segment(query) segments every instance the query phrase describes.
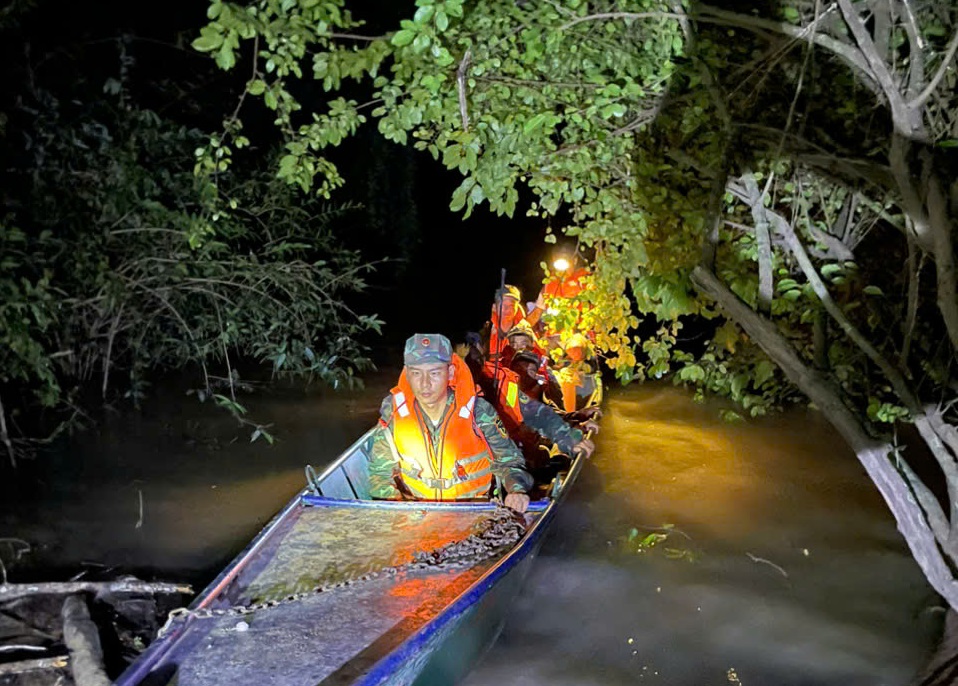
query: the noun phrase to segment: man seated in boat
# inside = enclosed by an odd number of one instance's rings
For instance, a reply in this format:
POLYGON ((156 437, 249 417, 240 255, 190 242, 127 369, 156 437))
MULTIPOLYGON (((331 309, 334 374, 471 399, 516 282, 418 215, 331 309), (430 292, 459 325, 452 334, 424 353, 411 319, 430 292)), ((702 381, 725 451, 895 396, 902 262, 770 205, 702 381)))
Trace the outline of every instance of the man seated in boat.
POLYGON ((372 435, 368 449, 371 497, 378 499, 466 500, 488 497, 492 493, 495 477, 505 505, 519 512, 527 510, 533 478, 526 470, 522 453, 508 435, 494 408, 477 395, 476 385, 465 362, 454 353, 447 337, 437 334, 416 334, 407 340, 404 351, 404 367, 397 385, 381 405, 379 426, 372 435))
MULTIPOLYGON (((538 448, 544 439, 546 447, 554 445, 565 455, 580 453, 589 458, 594 450, 594 444, 581 430, 571 425, 551 407, 526 395, 521 389, 519 376, 504 364, 485 360, 477 346, 473 344, 465 357, 474 379, 478 380, 485 396, 496 410, 509 435, 521 448, 530 466, 537 467, 537 459, 542 455, 538 448)), ((504 350, 504 357, 511 350, 508 346, 504 350)), ((598 427, 593 423, 587 430, 598 427)))
POLYGON ((509 367, 518 377, 519 389, 531 398, 551 406, 567 422, 587 432, 598 433, 598 426, 594 420, 601 419, 602 413, 598 406, 589 406, 573 412, 565 412, 558 409, 563 403, 562 389, 551 368, 542 366, 542 358, 529 350, 521 350, 512 356, 509 367))
POLYGON ((525 321, 525 312, 521 304, 521 291, 515 286, 507 284, 504 288, 497 290, 492 307, 490 320, 487 324, 488 330, 488 335, 482 337, 489 342, 486 348, 488 359, 495 360, 502 351, 507 343, 506 334, 521 322, 525 321))

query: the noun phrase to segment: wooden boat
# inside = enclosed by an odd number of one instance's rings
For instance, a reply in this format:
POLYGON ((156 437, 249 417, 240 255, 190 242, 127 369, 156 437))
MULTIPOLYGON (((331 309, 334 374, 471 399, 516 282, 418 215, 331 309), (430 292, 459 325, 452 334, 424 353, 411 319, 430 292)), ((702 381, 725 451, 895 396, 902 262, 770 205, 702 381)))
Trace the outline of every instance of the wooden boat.
POLYGON ((296 496, 179 617, 171 620, 166 631, 120 676, 116 686, 316 685, 451 684, 465 675, 498 634, 504 615, 527 573, 559 506, 583 465, 581 456, 563 463, 552 480, 536 492, 525 516, 526 531, 517 541, 479 560, 458 565, 417 567, 409 564, 416 552, 442 549, 445 544, 462 540, 497 512, 497 504, 486 502, 369 501, 365 448, 368 432, 324 471, 314 484, 296 496))

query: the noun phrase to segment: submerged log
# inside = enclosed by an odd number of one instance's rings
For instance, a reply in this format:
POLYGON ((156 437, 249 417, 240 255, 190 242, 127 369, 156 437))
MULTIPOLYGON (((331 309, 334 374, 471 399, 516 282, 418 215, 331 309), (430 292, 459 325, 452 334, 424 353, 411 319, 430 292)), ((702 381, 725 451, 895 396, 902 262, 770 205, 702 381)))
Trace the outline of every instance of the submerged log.
POLYGON ((62 612, 64 642, 70 654, 72 675, 76 686, 110 686, 111 681, 106 674, 103 661, 103 653, 98 630, 91 618, 85 601, 82 596, 72 595, 65 600, 62 612))
POLYGON ((0 602, 36 595, 72 595, 85 592, 100 593, 166 594, 183 594, 192 595, 193 591, 190 585, 160 582, 147 582, 134 579, 122 579, 117 581, 99 582, 84 581, 40 583, 32 584, 0 584, 0 602))
POLYGON ((63 669, 67 667, 70 659, 66 656, 56 656, 0 664, 0 677, 25 674, 29 672, 40 671, 55 669, 63 669))

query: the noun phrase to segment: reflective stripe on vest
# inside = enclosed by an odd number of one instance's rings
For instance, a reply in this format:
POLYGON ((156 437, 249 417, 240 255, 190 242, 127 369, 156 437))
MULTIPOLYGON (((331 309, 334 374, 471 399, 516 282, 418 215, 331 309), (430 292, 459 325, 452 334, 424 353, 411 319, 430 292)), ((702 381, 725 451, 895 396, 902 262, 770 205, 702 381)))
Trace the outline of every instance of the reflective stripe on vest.
POLYGON ((506 402, 509 407, 515 407, 518 397, 518 385, 513 381, 509 381, 507 384, 506 398, 506 402))

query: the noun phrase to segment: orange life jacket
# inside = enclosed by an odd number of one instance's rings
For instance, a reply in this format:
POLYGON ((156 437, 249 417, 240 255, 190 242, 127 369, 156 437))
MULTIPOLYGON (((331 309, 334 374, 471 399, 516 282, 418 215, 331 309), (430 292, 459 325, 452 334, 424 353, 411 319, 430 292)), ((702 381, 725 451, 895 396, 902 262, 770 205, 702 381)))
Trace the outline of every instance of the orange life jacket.
POLYGON ((554 276, 543 286, 542 291, 543 295, 558 298, 575 298, 584 290, 585 285, 581 280, 590 275, 590 271, 585 268, 580 268, 568 273, 561 273, 554 276))
POLYGON ((525 320, 525 312, 523 307, 517 303, 516 306, 516 313, 506 327, 503 327, 498 313, 494 308, 491 318, 491 324, 488 353, 487 357, 494 360, 502 351, 508 342, 506 338, 505 333, 509 332, 521 322, 525 320))
POLYGON ((520 389, 518 374, 500 363, 497 371, 495 363, 487 361, 483 367, 483 376, 491 383, 496 383, 498 393, 498 397, 490 400, 495 407, 509 434, 515 439, 523 423, 518 397, 520 389), (499 377, 494 378, 497 372, 499 377))
POLYGON ((454 392, 453 406, 448 409, 437 431, 439 435, 438 450, 433 447, 421 410, 416 403, 404 369, 396 387, 392 389, 393 413, 389 426, 385 426, 387 439, 399 463, 403 482, 416 498, 432 500, 452 500, 478 498, 489 493, 492 483, 492 451, 476 424, 473 412, 476 398, 476 389, 470 372, 464 361, 457 355, 453 355, 451 364, 456 367, 449 384, 454 392))

